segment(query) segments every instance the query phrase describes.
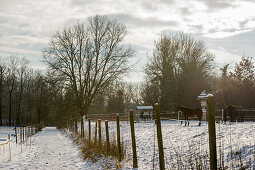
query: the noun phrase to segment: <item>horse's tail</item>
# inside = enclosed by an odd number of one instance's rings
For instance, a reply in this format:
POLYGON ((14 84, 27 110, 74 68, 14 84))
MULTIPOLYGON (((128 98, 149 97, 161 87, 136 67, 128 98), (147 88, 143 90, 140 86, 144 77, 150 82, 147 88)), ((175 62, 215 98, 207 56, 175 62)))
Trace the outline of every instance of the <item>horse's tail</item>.
POLYGON ((199 111, 199 121, 203 120, 202 119, 202 115, 203 115, 202 109, 199 109, 198 113, 199 111))
POLYGON ((196 116, 197 114, 197 116, 199 120, 200 121, 201 121, 202 115, 202 111, 199 107, 198 109, 194 109, 194 112, 193 112, 196 116))

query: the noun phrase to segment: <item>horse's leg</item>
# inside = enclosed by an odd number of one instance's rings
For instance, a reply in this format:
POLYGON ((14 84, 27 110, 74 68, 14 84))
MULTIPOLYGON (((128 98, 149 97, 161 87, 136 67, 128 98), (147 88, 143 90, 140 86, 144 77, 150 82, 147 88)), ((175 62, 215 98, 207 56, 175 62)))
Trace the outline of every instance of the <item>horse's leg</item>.
POLYGON ((187 119, 188 125, 189 127, 189 120, 187 115, 187 119))
POLYGON ((202 125, 201 124, 201 118, 199 118, 199 122, 198 126, 202 125))
POLYGON ((198 126, 202 125, 201 124, 201 117, 203 116, 199 115, 198 116, 199 122, 198 126))

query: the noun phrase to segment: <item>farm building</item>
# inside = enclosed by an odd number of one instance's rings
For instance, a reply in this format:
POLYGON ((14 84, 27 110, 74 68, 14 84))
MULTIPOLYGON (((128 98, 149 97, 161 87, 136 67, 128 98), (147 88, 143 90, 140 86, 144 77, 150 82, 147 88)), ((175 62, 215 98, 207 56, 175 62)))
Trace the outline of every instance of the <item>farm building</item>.
POLYGON ((153 116, 153 106, 136 106, 136 118, 138 121, 143 120, 152 120, 153 116))

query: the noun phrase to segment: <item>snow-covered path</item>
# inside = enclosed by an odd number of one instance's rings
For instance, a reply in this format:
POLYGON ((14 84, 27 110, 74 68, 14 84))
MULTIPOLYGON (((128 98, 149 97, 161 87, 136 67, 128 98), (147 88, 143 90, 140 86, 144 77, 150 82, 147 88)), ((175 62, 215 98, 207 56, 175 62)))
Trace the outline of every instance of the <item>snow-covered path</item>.
POLYGON ((12 144, 13 148, 12 159, 11 161, 7 161, 1 164, 0 168, 9 169, 84 169, 86 166, 86 162, 82 159, 80 155, 79 150, 75 144, 69 138, 64 135, 58 130, 55 128, 46 127, 40 132, 33 136, 32 139, 31 146, 23 146, 23 152, 18 152, 17 150, 15 154, 15 144, 13 141, 12 144))

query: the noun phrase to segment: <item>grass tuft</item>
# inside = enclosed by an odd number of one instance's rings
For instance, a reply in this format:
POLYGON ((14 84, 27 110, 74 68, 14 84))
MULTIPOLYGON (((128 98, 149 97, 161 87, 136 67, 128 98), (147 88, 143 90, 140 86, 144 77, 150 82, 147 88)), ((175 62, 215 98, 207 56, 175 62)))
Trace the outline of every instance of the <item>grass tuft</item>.
MULTIPOLYGON (((97 142, 93 141, 89 141, 88 138, 84 138, 80 141, 82 144, 82 150, 83 158, 92 160, 93 162, 97 162, 100 158, 105 157, 111 157, 117 159, 118 159, 118 147, 116 141, 114 140, 109 141, 109 148, 107 148, 107 142, 104 140, 102 140, 101 145, 97 142)), ((126 156, 126 148, 124 145, 124 143, 122 139, 121 146, 121 160, 123 160, 126 156)), ((119 163, 118 166, 116 167, 119 167, 119 163)))

